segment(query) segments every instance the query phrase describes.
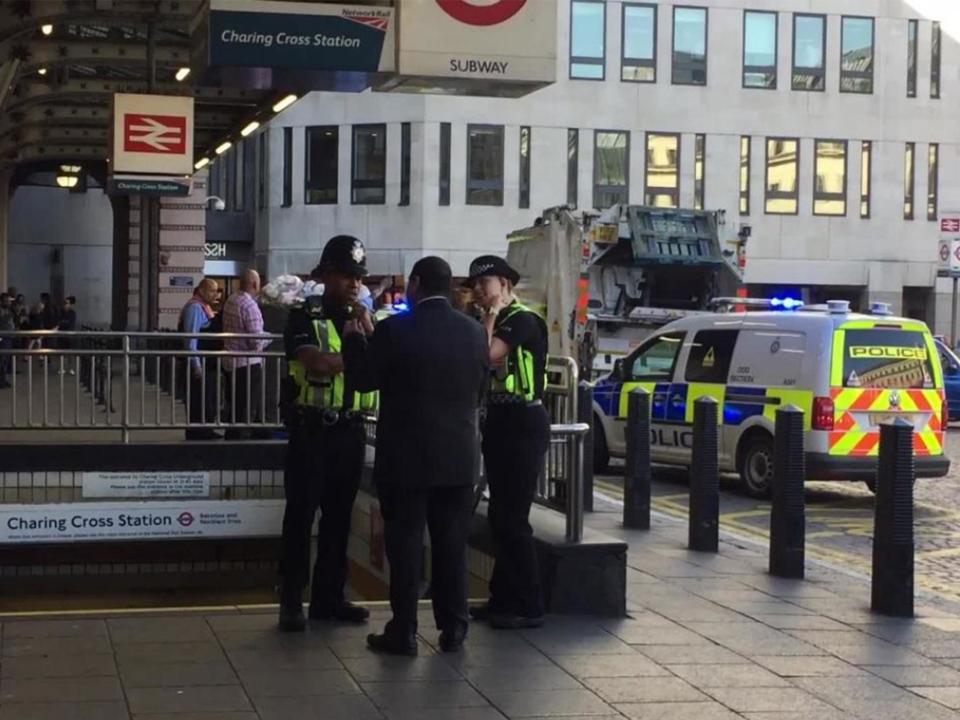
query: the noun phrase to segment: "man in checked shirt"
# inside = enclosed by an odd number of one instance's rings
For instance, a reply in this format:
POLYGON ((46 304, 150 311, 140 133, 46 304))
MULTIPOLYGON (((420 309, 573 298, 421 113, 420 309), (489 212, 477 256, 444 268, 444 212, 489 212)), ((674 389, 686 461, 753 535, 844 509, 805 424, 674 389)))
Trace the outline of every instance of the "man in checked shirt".
MULTIPOLYGON (((263 357, 234 357, 225 359, 224 365, 227 375, 226 394, 231 400, 231 413, 226 416, 228 421, 242 424, 263 422, 264 410, 262 406, 263 357), (248 402, 248 382, 249 386, 249 406, 248 402)), ((243 274, 239 291, 231 295, 224 304, 223 315, 223 333, 260 335, 264 333, 263 316, 255 298, 260 290, 260 276, 255 270, 248 269, 243 274)), ((229 352, 261 352, 270 342, 266 340, 248 339, 225 339, 223 348, 229 352)), ((252 436, 249 429, 229 428, 224 437, 229 440, 246 439, 252 436)), ((256 437, 270 435, 262 431, 252 433, 256 437)))

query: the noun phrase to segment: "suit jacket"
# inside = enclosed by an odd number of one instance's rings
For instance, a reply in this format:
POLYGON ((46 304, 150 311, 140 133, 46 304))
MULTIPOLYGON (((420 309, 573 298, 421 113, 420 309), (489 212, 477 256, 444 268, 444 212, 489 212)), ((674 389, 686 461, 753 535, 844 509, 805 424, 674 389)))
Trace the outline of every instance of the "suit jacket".
POLYGON ((377 324, 371 338, 356 334, 344 338, 343 351, 347 382, 361 392, 380 390, 380 400, 374 475, 375 484, 402 484, 414 487, 467 485, 474 482, 479 467, 478 412, 489 376, 489 351, 486 333, 478 323, 454 309, 446 299, 438 298, 421 302, 411 312, 391 317, 377 324))

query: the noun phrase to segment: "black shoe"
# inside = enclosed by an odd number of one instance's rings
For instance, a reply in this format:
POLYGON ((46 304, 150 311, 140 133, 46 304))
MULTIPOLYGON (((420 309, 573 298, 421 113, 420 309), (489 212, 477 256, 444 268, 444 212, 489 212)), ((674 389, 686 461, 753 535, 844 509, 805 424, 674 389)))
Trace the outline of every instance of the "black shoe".
POLYGON ((222 439, 222 436, 214 430, 210 429, 198 428, 200 429, 187 429, 185 432, 185 439, 191 441, 217 440, 222 439))
POLYGON ((369 634, 367 637, 367 645, 373 652, 388 654, 415 657, 418 653, 418 647, 415 640, 400 640, 385 633, 383 634, 369 634))
POLYGON ((278 629, 282 632, 304 632, 306 628, 306 620, 301 606, 281 606, 278 621, 278 629))
POLYGON ((485 621, 489 620, 491 613, 489 603, 485 603, 479 606, 469 607, 469 614, 472 619, 478 621, 485 621))
POLYGON ((309 617, 313 620, 335 620, 356 623, 365 623, 369 616, 369 609, 354 604, 344 600, 342 603, 332 608, 323 608, 311 606, 309 610, 309 617))
POLYGON ((528 629, 541 627, 544 623, 544 619, 543 615, 530 617, 506 613, 502 614, 490 614, 489 620, 491 627, 498 629, 528 629))
POLYGON ((443 652, 452 653, 458 652, 462 650, 465 638, 464 632, 446 631, 441 631, 439 638, 439 646, 443 652))

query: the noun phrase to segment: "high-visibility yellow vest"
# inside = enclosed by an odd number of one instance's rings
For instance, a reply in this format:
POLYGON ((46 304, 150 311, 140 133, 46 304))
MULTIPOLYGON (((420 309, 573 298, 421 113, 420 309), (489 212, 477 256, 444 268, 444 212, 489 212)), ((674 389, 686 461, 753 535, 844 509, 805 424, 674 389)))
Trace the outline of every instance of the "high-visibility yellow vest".
MULTIPOLYGON (((362 393, 354 391, 351 404, 345 406, 344 400, 345 384, 344 374, 340 373, 318 381, 309 379, 303 363, 294 358, 288 362, 289 374, 297 385, 296 405, 306 407, 334 410, 342 409, 372 412, 376 410, 378 402, 378 394, 374 392, 362 393)), ((332 320, 319 318, 312 321, 320 352, 327 353, 338 353, 342 351, 341 339, 332 320)))
MULTIPOLYGON (((505 359, 503 365, 492 374, 490 392, 491 396, 513 396, 526 402, 532 402, 537 399, 536 394, 535 364, 533 352, 519 345, 512 349, 505 359)), ((519 302, 515 302, 501 322, 505 322, 515 315, 526 312, 536 315, 534 311, 519 302)), ((547 385, 545 371, 543 385, 547 385)))

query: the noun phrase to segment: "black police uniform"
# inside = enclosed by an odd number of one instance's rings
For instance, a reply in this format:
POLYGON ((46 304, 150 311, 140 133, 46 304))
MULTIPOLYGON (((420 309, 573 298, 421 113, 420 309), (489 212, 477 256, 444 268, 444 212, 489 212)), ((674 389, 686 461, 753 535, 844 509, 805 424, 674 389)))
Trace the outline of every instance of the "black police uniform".
MULTIPOLYGON (((527 368, 523 371, 529 383, 526 393, 504 391, 503 383, 496 380, 496 369, 488 399, 482 442, 486 475, 490 493, 488 518, 495 544, 495 563, 490 583, 489 616, 501 615, 532 619, 542 619, 544 608, 539 568, 529 515, 549 443, 549 417, 542 402, 548 339, 545 323, 538 315, 516 302, 499 312, 494 327, 494 335, 510 347, 507 363, 514 361, 518 347, 528 354, 527 368)), ((521 372, 513 363, 512 371, 521 372)))

